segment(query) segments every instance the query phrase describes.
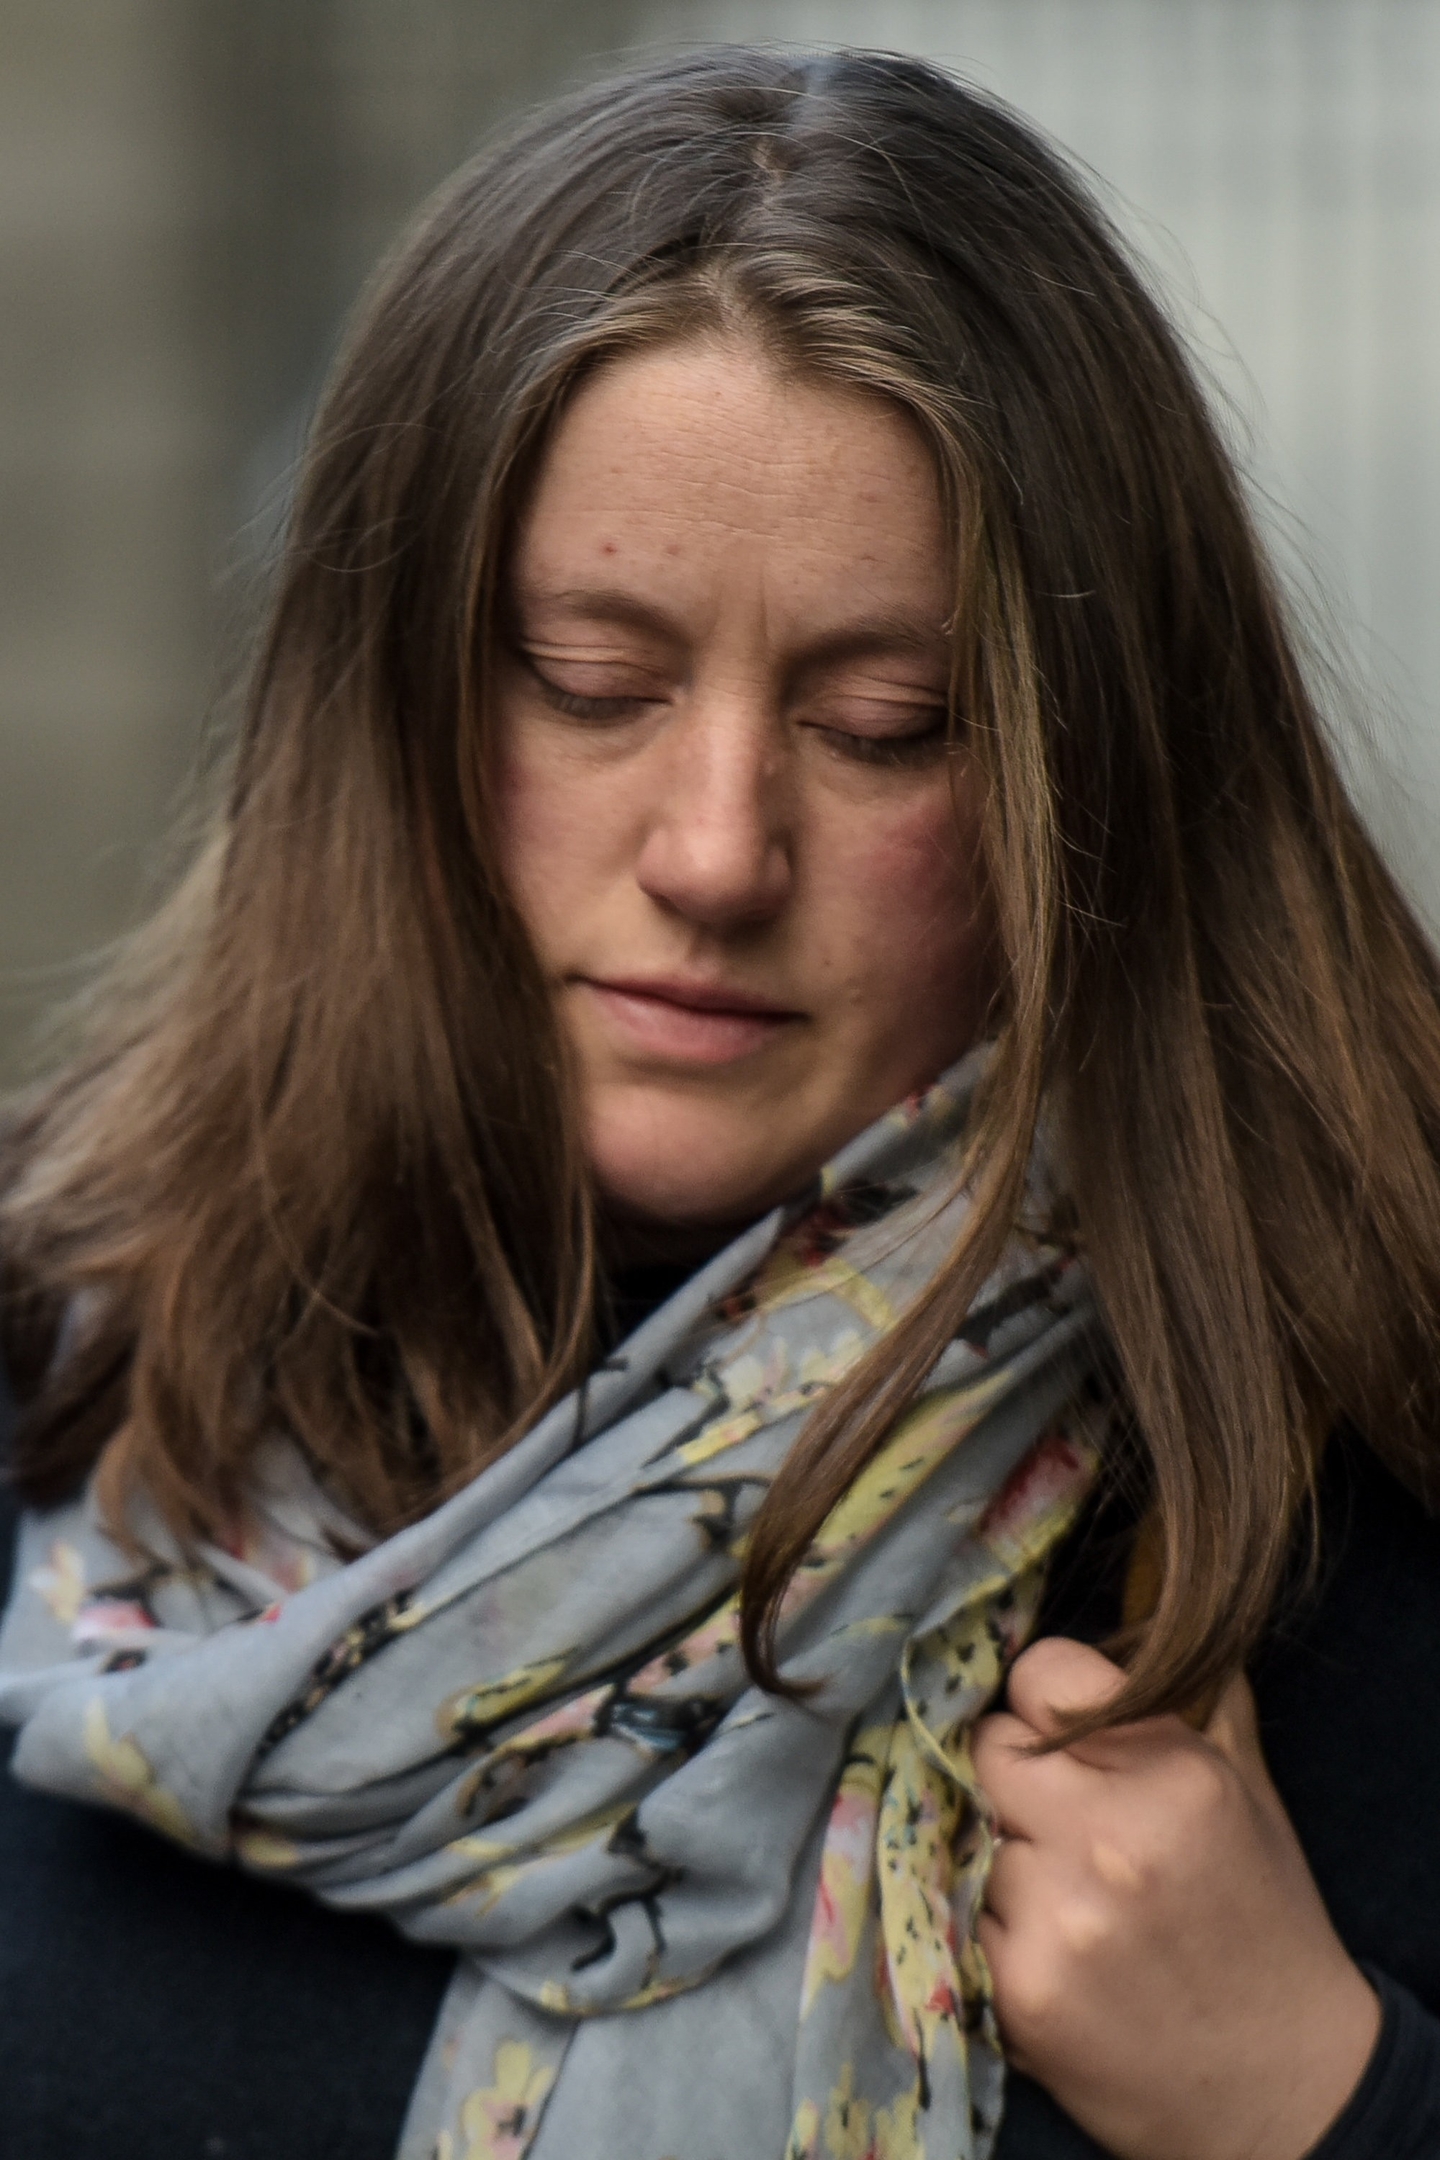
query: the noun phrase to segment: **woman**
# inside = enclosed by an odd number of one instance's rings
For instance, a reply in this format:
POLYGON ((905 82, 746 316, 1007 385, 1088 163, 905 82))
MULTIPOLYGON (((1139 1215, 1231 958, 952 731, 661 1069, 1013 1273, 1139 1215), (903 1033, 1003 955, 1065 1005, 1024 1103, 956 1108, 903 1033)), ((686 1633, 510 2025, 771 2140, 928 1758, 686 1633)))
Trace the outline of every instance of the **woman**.
MULTIPOLYGON (((1357 1835, 1394 1769, 1424 1768, 1423 1703, 1352 1763, 1356 1716, 1422 1682, 1440 1575, 1428 1519, 1440 1281, 1440 1031, 1435 960, 1346 803, 1235 482, 1174 338, 1076 181, 1011 115, 915 62, 721 52, 667 63, 557 105, 460 175, 378 283, 319 416, 227 798, 200 861, 59 1072, 11 1121, 3 1228, 22 1523, 0 1694, 29 1786, 123 1809, 240 1875, 97 1836, 98 1815, 11 1794, 20 2003, 63 1995, 88 2062, 86 2150, 101 2150, 614 2156, 1128 2155, 1133 2160, 1351 2160, 1436 2150, 1440 2041, 1398 1913, 1440 1915, 1432 1837, 1421 1823, 1384 1865, 1357 1835), (1315 1714, 1302 1677, 1367 1566, 1410 1602, 1409 1632, 1371 1621, 1361 1670, 1315 1714), (1265 1765, 1243 1668, 1255 1655, 1263 1734, 1314 1820, 1302 1842, 1265 1765), (92 1931, 88 1955, 53 1949, 79 1880, 92 1931), (1302 1582, 1319 1491, 1322 1576, 1302 1582), (121 1986, 92 1984, 123 1939, 121 1986)), ((12 2013, 16 2149, 78 2150, 44 2073, 43 2017, 12 2013)))

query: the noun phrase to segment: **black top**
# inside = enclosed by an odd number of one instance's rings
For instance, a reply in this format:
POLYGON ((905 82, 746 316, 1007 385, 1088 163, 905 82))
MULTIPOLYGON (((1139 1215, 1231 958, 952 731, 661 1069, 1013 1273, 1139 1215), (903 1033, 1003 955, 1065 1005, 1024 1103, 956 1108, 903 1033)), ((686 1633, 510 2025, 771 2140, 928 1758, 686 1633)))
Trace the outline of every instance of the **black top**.
MULTIPOLYGON (((61 2160, 392 2160, 406 2106, 451 1969, 450 1954, 413 1947, 376 1919, 332 1913, 298 1892, 195 1859, 122 1817, 32 1793, 0 1774, 0 2154, 61 2160)), ((1338 1444, 1326 1474, 1322 1516, 1329 1559, 1317 1593, 1281 1619, 1253 1675, 1269 1764, 1344 1942, 1375 1976, 1386 2008, 1381 2040, 1360 2090, 1313 2160, 1435 2160, 1440 2151, 1440 1730, 1440 1534, 1366 1450, 1338 1444)), ((1109 1627, 1122 1556, 1102 1514, 1073 1537, 1055 1570, 1044 1626, 1094 1639, 1109 1627)), ((996 2160, 1095 2160, 1099 2149, 1028 2079, 1013 2078, 996 2160)), ((11 1559, 10 1498, 0 1495, 0 1596, 11 1559)))

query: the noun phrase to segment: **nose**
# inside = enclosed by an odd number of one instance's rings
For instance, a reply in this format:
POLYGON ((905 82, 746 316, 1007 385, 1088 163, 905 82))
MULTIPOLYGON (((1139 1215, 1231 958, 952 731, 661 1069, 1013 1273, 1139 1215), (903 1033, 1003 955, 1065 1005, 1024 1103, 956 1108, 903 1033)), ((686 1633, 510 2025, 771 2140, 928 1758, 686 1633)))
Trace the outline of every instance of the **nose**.
POLYGON ((720 930, 756 924, 774 917, 786 905, 793 879, 793 844, 788 757, 777 731, 757 701, 719 696, 705 700, 665 730, 651 750, 655 763, 647 778, 652 792, 635 876, 652 901, 699 925, 720 930))

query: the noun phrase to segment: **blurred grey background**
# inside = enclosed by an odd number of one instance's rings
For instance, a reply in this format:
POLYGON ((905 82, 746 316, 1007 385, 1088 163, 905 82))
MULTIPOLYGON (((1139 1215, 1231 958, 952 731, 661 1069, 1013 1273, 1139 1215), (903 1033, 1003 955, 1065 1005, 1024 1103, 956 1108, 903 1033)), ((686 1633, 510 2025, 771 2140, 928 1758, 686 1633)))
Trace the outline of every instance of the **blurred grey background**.
POLYGON ((86 956, 136 916, 225 672, 252 572, 272 536, 303 421, 342 316, 367 269, 420 200, 496 118, 631 53, 713 39, 880 45, 928 54, 1015 102, 1093 168, 1112 211, 1153 265, 1210 379, 1286 567, 1326 607, 1356 716, 1355 782, 1382 840, 1433 921, 1440 913, 1440 0, 242 0, 0 0, 0 1072, 17 1070, 33 1016, 78 980, 86 956))

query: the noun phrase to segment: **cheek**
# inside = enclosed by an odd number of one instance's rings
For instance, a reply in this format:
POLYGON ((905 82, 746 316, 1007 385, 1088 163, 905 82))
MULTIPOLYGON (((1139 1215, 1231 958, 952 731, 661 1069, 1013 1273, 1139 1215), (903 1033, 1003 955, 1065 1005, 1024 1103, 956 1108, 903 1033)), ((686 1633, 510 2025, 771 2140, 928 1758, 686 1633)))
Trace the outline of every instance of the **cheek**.
POLYGON ((598 816, 594 789, 586 789, 563 757, 547 753, 547 746, 517 728, 496 757, 493 792, 498 860, 507 885, 543 956, 551 946, 550 928, 567 920, 575 899, 595 875, 595 860, 603 848, 603 816, 598 816))
POLYGON ((983 955, 989 939, 977 819, 963 804, 958 818, 947 796, 900 809, 868 834, 861 831, 848 850, 845 881, 836 898, 848 918, 845 941, 872 986, 880 983, 889 1010, 920 1000, 923 1012, 960 1001, 968 1009, 982 996, 983 955))

